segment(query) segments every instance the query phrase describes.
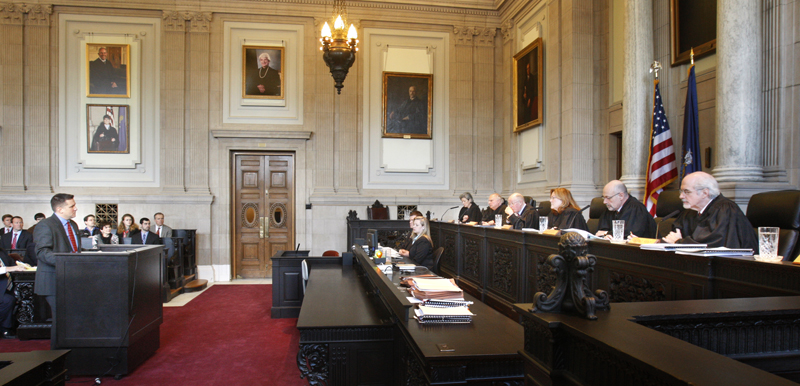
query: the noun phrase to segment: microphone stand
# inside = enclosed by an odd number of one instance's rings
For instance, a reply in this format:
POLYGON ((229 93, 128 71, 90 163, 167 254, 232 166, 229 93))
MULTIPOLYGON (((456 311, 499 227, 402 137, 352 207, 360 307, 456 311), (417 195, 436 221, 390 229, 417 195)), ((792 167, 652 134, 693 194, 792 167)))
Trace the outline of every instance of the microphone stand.
MULTIPOLYGON (((445 214, 450 210, 458 208, 459 207, 458 205, 447 209, 443 214, 441 218, 441 221, 444 221, 445 214)), ((455 219, 459 222, 460 222, 460 219, 455 219)))

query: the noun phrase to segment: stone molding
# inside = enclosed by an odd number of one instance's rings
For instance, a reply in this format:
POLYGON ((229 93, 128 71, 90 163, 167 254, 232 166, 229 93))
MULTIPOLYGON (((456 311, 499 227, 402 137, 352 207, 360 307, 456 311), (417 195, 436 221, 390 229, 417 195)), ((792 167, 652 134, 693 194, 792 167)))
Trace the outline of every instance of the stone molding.
POLYGON ((20 25, 24 24, 33 25, 40 25, 49 26, 50 22, 50 16, 52 13, 52 5, 15 3, 0 3, 0 24, 15 25, 20 25))
POLYGON ((456 45, 469 45, 494 46, 494 40, 497 34, 497 28, 493 27, 461 26, 453 26, 453 32, 456 45))

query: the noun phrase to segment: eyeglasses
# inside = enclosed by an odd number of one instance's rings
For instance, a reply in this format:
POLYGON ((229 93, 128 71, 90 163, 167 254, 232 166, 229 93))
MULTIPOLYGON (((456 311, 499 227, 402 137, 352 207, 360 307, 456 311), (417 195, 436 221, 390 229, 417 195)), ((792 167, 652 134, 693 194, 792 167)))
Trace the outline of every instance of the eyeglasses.
POLYGON ((610 200, 616 196, 620 194, 621 193, 617 193, 615 194, 614 194, 610 196, 601 196, 606 200, 610 200))
POLYGON ((690 195, 695 192, 705 189, 707 189, 708 188, 704 188, 693 191, 688 189, 683 189, 679 191, 685 195, 690 195))

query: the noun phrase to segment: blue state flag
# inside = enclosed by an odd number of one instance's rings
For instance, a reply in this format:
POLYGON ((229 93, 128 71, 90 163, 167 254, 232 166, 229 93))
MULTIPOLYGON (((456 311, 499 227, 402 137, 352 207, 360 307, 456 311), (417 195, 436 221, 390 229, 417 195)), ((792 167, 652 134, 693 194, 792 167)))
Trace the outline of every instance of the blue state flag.
POLYGON ((699 120, 696 79, 694 65, 692 65, 689 70, 688 82, 684 116, 684 125, 682 146, 681 173, 681 179, 686 175, 696 171, 702 171, 702 166, 699 142, 699 120))

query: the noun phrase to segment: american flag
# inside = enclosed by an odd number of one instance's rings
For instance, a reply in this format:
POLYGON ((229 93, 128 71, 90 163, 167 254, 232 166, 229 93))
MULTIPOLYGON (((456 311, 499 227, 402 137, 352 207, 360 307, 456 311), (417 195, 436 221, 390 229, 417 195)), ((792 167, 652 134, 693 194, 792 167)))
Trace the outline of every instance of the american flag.
POLYGON ((664 187, 678 178, 678 171, 676 165, 676 158, 670 129, 664 109, 663 104, 658 85, 658 80, 655 80, 653 117, 651 125, 651 142, 648 164, 645 193, 645 198, 646 206, 651 215, 655 216, 656 212, 656 205, 658 198, 664 187))
POLYGON ((115 121, 114 114, 113 110, 111 106, 108 106, 107 105, 105 114, 109 116, 111 119, 111 126, 115 126, 115 121))

